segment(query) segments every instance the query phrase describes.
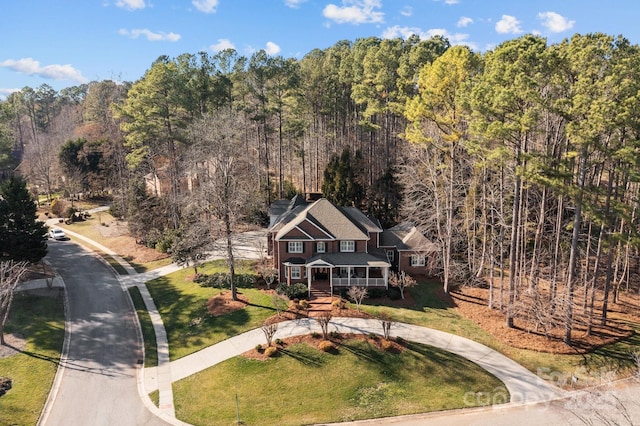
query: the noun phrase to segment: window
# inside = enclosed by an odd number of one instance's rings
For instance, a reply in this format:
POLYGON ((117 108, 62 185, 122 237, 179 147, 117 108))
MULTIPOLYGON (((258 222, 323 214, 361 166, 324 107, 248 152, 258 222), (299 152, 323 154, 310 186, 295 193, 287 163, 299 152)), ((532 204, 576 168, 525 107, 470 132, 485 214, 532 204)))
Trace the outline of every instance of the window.
POLYGON ((392 250, 387 250, 386 253, 387 258, 389 262, 393 263, 394 261, 395 256, 395 252, 392 250))
POLYGON ((292 266, 291 269, 291 279, 300 279, 301 277, 301 267, 299 266, 292 266))
POLYGON ((423 255, 412 255, 411 258, 411 266, 414 267, 421 266, 425 266, 425 256, 423 255))
POLYGON ((341 267, 340 270, 340 277, 342 278, 346 278, 352 276, 352 267, 341 267))
POLYGON ((340 251, 343 252, 355 252, 355 241, 341 241, 340 244, 340 251))
POLYGON ((316 252, 319 253, 325 253, 326 251, 326 243, 324 242, 317 242, 316 247, 316 252))
POLYGON ((296 242, 289 242, 288 245, 288 252, 291 253, 303 253, 304 249, 303 242, 299 242, 295 241, 296 242))

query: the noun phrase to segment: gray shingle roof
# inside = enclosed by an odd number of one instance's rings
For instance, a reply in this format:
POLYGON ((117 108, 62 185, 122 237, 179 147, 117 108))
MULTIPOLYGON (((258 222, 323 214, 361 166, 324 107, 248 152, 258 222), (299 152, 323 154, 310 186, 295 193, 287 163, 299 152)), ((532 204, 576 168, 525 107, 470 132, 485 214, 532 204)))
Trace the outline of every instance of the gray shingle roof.
MULTIPOLYGON (((343 240, 369 240, 368 230, 375 228, 375 224, 367 219, 368 223, 360 224, 353 218, 342 210, 326 199, 322 198, 300 210, 300 206, 293 209, 284 214, 281 220, 279 219, 271 230, 271 232, 277 232, 276 239, 284 237, 287 233, 306 220, 314 224, 325 232, 334 239, 343 240)), ((362 217, 366 219, 365 215, 361 214, 362 217)))
POLYGON ((396 247, 398 251, 407 250, 433 252, 438 250, 438 246, 434 243, 426 238, 414 225, 409 222, 405 222, 387 230, 384 230, 381 236, 380 246, 385 247, 396 247))

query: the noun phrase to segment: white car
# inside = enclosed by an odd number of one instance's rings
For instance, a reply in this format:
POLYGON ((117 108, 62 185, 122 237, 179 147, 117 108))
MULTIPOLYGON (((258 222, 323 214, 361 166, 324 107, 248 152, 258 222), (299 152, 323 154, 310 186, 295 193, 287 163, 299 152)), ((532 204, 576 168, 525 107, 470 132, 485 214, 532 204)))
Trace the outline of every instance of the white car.
POLYGON ((54 228, 49 231, 49 237, 56 240, 62 240, 66 239, 66 235, 64 231, 62 229, 58 228, 54 228))

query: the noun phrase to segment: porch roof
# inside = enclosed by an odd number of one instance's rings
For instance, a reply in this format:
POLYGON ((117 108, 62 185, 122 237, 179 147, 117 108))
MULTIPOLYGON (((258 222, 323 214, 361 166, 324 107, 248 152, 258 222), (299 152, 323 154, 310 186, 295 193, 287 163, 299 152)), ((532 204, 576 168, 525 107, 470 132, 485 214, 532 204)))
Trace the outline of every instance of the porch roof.
POLYGON ((337 253, 319 254, 306 260, 306 266, 341 267, 378 267, 382 268, 387 267, 391 267, 391 264, 386 260, 368 253, 337 253))

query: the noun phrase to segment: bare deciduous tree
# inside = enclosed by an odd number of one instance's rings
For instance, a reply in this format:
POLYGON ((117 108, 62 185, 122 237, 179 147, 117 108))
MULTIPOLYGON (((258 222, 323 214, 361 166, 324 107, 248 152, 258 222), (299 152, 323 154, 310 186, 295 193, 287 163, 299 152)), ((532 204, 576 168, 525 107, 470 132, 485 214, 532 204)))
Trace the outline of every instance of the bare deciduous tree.
POLYGON ((276 309, 278 316, 280 316, 282 312, 286 310, 288 306, 289 302, 289 300, 286 296, 278 294, 273 294, 272 299, 273 304, 275 309, 276 309))
POLYGON ((385 340, 389 340, 390 336, 390 330, 393 324, 393 321, 391 317, 387 314, 383 312, 379 314, 378 318, 381 324, 383 331, 383 336, 385 340))
POLYGON ((389 278, 389 282, 392 286, 397 288, 400 290, 401 298, 404 300, 405 296, 404 292, 407 287, 408 288, 415 286, 417 282, 414 278, 409 275, 404 271, 400 271, 399 273, 392 273, 389 278))
POLYGON ((4 328, 7 321, 17 286, 27 267, 27 262, 0 261, 0 345, 5 345, 4 332, 4 328))
POLYGON ((350 287, 347 294, 356 304, 357 309, 359 312, 362 301, 367 297, 368 293, 367 289, 364 287, 357 287, 353 286, 355 287, 350 287))
POLYGON ((332 318, 332 314, 328 311, 324 311, 314 319, 318 322, 320 326, 322 331, 323 337, 326 341, 329 337, 328 328, 328 326, 332 318))
POLYGON ((268 347, 272 345, 272 341, 274 336, 278 329, 278 324, 279 323, 275 322, 273 323, 265 324, 262 326, 262 330, 265 336, 267 345, 268 347))

